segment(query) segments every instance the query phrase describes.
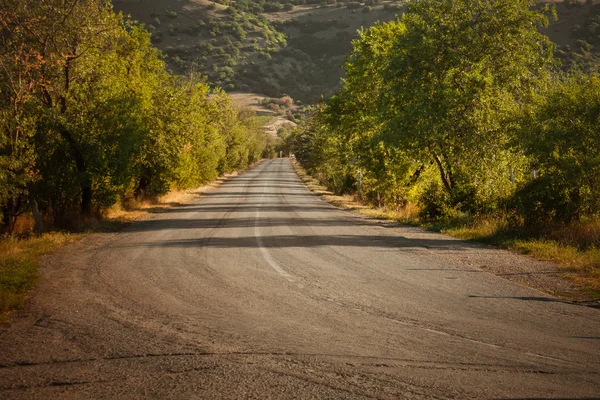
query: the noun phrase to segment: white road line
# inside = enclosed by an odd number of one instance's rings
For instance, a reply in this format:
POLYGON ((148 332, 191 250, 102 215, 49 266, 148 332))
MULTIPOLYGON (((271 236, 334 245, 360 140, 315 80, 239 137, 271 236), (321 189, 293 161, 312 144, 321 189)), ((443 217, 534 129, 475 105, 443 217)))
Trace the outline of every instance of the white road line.
MULTIPOLYGON (((264 259, 272 268, 289 281, 292 282, 294 281, 294 277, 281 268, 277 262, 273 259, 271 255, 267 249, 264 245, 262 238, 261 233, 259 226, 260 212, 260 206, 256 209, 255 220, 255 237, 260 251, 264 259)), ((260 200, 262 205, 262 200, 264 196, 266 186, 266 182, 263 186, 263 189, 260 200)))

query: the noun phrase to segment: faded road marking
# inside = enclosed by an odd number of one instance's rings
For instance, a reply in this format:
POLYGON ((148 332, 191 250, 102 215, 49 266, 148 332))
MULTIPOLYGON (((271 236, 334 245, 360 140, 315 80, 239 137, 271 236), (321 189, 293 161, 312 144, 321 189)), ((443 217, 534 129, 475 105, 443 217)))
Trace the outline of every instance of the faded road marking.
MULTIPOLYGON (((290 274, 281 268, 277 262, 273 259, 271 255, 267 249, 264 245, 262 238, 261 233, 259 226, 260 212, 260 207, 258 207, 256 211, 255 218, 255 237, 260 251, 264 259, 272 268, 289 281, 292 282, 294 281, 294 277, 290 274)), ((263 189, 260 200, 262 205, 262 200, 264 196, 266 186, 266 182, 264 186, 263 184, 263 189)))

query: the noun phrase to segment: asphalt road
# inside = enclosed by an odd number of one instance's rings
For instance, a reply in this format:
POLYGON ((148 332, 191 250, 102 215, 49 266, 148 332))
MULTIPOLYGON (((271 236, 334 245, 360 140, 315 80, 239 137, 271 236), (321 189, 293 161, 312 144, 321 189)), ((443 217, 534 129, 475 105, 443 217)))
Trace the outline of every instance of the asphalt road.
POLYGON ((287 159, 268 161, 190 203, 135 223, 120 233, 92 235, 44 260, 41 282, 24 310, 0 331, 0 398, 320 398, 487 398, 491 399, 600 398, 600 311, 567 303, 485 271, 487 266, 505 263, 532 263, 531 259, 410 228, 369 220, 334 208, 309 192, 300 182, 287 159))

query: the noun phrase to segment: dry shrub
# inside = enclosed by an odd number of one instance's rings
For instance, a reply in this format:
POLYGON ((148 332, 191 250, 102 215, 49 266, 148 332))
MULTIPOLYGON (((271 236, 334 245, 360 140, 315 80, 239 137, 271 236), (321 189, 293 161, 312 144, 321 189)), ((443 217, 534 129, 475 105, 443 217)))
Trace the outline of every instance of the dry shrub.
POLYGON ((583 249, 600 248, 600 219, 599 217, 585 221, 577 222, 561 225, 553 228, 548 237, 561 243, 561 244, 573 246, 583 249))

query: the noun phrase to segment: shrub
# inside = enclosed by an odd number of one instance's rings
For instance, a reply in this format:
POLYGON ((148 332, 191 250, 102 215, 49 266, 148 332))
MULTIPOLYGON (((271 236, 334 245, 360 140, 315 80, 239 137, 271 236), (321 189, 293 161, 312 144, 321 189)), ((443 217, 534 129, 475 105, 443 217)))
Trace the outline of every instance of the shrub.
POLYGON ((600 215, 600 148, 597 144, 600 140, 600 124, 598 117, 600 110, 600 76, 584 76, 565 79, 554 88, 545 96, 544 101, 530 121, 526 122, 527 129, 518 135, 523 144, 526 154, 530 156, 533 164, 539 171, 540 176, 524 186, 516 195, 515 202, 523 215, 535 222, 546 220, 567 221, 579 219, 584 215, 600 215))
POLYGON ((265 3, 263 7, 264 11, 269 12, 276 12, 281 11, 283 7, 282 6, 280 3, 270 2, 269 3, 265 3))

